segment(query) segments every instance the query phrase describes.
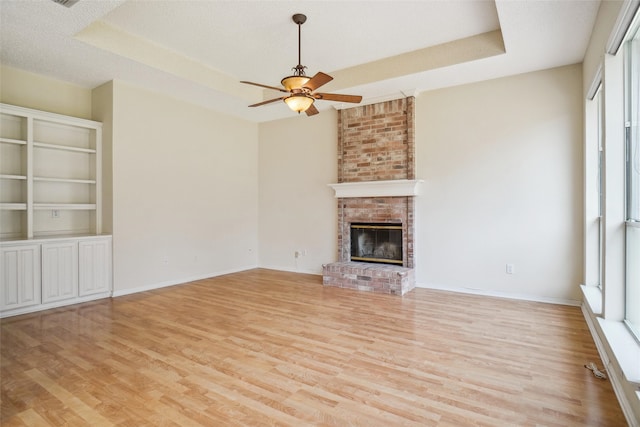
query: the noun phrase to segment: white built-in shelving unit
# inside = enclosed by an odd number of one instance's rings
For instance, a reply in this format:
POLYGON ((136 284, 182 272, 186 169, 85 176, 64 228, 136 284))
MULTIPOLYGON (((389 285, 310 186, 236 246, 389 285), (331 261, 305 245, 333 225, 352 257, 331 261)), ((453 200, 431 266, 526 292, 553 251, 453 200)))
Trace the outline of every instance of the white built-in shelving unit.
POLYGON ((109 293, 111 289, 111 236, 102 234, 102 123, 93 121, 4 104, 0 104, 0 247, 2 254, 0 281, 0 315, 13 314, 77 302, 81 299, 94 299, 109 293))
POLYGON ((101 201, 102 197, 101 176, 101 145, 102 123, 13 106, 0 103, 0 239, 29 239, 55 235, 76 235, 101 234, 101 201))

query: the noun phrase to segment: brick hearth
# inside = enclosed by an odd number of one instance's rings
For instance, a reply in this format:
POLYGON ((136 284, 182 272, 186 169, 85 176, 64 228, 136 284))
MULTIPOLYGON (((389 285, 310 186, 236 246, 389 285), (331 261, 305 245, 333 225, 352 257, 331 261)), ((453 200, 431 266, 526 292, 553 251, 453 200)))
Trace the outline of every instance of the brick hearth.
POLYGON ((415 287, 415 277, 413 269, 392 265, 376 264, 360 262, 338 262, 324 265, 323 266, 323 284, 327 286, 332 286, 388 294, 403 295, 415 287))
MULTIPOLYGON (((414 267, 414 197, 401 196, 397 197, 351 197, 338 199, 338 263, 323 265, 323 284, 328 285, 391 294, 402 295, 415 287, 414 267), (401 224, 403 232, 403 267, 350 261, 350 224, 357 223, 378 223, 401 224)), ((415 179, 414 98, 410 97, 381 103, 340 110, 338 121, 338 183, 415 179)))

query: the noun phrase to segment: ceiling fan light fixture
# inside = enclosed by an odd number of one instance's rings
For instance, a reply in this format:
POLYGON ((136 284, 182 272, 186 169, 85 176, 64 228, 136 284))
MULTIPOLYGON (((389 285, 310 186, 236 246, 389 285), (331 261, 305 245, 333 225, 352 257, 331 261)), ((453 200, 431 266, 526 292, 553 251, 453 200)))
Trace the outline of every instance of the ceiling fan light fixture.
POLYGON ((314 98, 311 97, 305 94, 292 94, 284 99, 284 101, 289 107, 292 110, 299 113, 304 112, 314 103, 314 98))
POLYGON ((306 83, 311 79, 306 76, 292 75, 294 76, 289 76, 282 79, 281 83, 286 90, 290 92, 294 90, 301 90, 306 83))
POLYGON ((248 107, 257 107, 283 100, 288 106, 292 110, 299 113, 305 112, 309 117, 320 113, 314 105, 315 99, 344 102, 359 103, 362 98, 361 96, 325 93, 314 93, 317 89, 334 79, 332 77, 322 72, 318 72, 312 77, 307 77, 305 71, 305 66, 301 64, 301 26, 307 19, 304 14, 294 14, 292 17, 293 21, 298 27, 298 65, 292 68, 293 74, 282 79, 281 83, 284 89, 272 86, 246 81, 241 81, 241 83, 248 84, 289 94, 250 105, 248 107))

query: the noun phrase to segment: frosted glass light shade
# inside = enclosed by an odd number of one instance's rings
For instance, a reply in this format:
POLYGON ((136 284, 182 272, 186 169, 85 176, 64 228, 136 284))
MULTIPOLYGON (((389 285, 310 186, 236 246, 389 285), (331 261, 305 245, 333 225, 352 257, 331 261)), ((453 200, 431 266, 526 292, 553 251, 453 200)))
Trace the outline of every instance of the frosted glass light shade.
POLYGON ((285 103, 289 106, 290 109, 299 113, 306 111, 309 107, 313 104, 314 100, 312 97, 307 96, 303 94, 294 94, 284 99, 285 103))
POLYGON ((295 89, 301 89, 311 78, 304 76, 288 76, 281 80, 281 83, 287 91, 291 91, 295 89))

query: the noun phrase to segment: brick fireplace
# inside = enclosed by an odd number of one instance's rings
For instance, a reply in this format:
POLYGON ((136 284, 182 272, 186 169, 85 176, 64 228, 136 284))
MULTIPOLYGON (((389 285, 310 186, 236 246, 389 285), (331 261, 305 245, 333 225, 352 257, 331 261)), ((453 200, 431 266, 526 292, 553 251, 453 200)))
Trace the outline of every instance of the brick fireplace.
POLYGON ((410 97, 381 103, 340 110, 338 120, 338 183, 333 185, 338 199, 338 263, 323 265, 323 283, 328 286, 336 286, 376 292, 402 295, 415 287, 414 266, 414 199, 418 182, 415 177, 414 97, 410 97), (367 223, 386 224, 402 227, 402 265, 385 265, 363 262, 352 262, 351 257, 351 226, 355 223, 367 223))

